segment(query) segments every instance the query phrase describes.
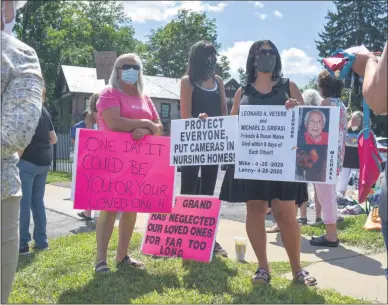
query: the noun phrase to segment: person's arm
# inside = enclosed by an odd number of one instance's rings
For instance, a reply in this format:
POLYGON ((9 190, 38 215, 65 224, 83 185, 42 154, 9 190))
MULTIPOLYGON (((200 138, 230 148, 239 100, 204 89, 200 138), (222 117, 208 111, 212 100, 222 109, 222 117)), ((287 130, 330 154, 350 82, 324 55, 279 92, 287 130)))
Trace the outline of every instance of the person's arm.
POLYGON ((224 84, 222 78, 216 75, 216 80, 219 87, 220 94, 221 100, 221 115, 223 116, 227 116, 228 114, 227 102, 226 97, 225 89, 224 84))
POLYGON ((96 123, 95 116, 93 113, 88 112, 88 114, 86 116, 85 120, 86 128, 89 129, 93 129, 93 125, 96 123))
POLYGON ((57 142, 57 136, 55 130, 53 130, 49 132, 50 144, 56 144, 57 142))
POLYGON ((188 76, 186 76, 182 78, 180 88, 180 108, 181 118, 184 119, 192 118, 192 95, 193 89, 190 81, 188 76))
POLYGON ((303 97, 299 89, 296 84, 292 81, 290 79, 290 92, 291 98, 297 100, 299 104, 300 105, 304 105, 304 102, 303 97))
POLYGON ((110 107, 102 112, 102 116, 110 129, 113 131, 124 132, 133 132, 137 128, 149 128, 153 135, 159 133, 159 127, 155 123, 150 120, 146 119, 132 119, 121 117, 120 112, 120 107, 110 107))
POLYGON ((379 61, 378 61, 372 57, 366 61, 364 78, 363 85, 363 95, 366 102, 370 107, 376 114, 385 114, 388 112, 387 108, 388 104, 387 85, 387 72, 388 42, 386 42, 382 55, 379 61))
POLYGON ((242 95, 242 88, 240 87, 236 92, 234 98, 233 104, 230 115, 232 116, 234 115, 238 115, 240 103, 242 95))
POLYGON ((44 114, 48 122, 49 132, 49 141, 51 145, 56 144, 57 142, 57 137, 56 133, 54 129, 54 126, 52 122, 51 117, 49 113, 45 107, 41 110, 44 111, 44 114))
POLYGON ((42 109, 42 101, 43 81, 39 61, 34 50, 27 50, 22 53, 23 59, 22 65, 15 63, 19 74, 8 83, 2 96, 2 109, 1 113, 2 121, 2 132, 1 141, 2 157, 9 156, 17 152, 22 152, 29 144, 34 134, 40 118, 42 109))
POLYGON ((147 102, 151 112, 152 116, 152 122, 157 126, 158 130, 155 134, 154 132, 153 135, 159 136, 163 135, 163 125, 160 119, 159 115, 153 102, 151 98, 147 96, 145 96, 145 98, 147 102))

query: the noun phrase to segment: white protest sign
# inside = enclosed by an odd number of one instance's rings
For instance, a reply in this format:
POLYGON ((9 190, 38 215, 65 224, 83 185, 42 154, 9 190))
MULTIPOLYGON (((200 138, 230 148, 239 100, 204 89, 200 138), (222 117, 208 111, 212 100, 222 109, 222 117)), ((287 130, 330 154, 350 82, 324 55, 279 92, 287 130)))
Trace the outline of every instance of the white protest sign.
POLYGON ((238 116, 226 116, 222 117, 212 117, 204 119, 189 119, 173 120, 171 123, 171 142, 170 165, 175 166, 212 165, 225 164, 234 164, 235 160, 235 144, 238 128, 237 124, 238 120, 238 116))
POLYGON ((240 105, 240 111, 236 146, 235 179, 279 181, 312 182, 317 183, 335 184, 337 173, 337 159, 339 144, 339 119, 340 111, 339 107, 319 107, 303 106, 287 111, 284 106, 272 106, 240 105))

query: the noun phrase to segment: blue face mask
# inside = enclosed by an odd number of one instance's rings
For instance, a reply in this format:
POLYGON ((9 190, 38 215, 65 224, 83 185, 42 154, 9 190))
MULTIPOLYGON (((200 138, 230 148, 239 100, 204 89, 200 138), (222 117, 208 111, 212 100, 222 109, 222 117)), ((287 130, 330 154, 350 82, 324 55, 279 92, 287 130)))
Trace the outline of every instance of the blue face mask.
POLYGON ((122 74, 121 79, 124 83, 129 84, 134 84, 138 81, 139 75, 139 71, 131 68, 131 69, 126 70, 122 70, 122 74))

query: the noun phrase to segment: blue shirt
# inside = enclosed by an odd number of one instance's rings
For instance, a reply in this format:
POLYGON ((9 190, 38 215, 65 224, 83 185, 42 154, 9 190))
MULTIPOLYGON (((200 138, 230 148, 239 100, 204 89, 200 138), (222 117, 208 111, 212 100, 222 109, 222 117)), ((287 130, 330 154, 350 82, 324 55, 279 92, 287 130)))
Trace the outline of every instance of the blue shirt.
POLYGON ((75 140, 76 133, 76 129, 81 128, 86 128, 86 124, 84 120, 82 121, 81 121, 77 123, 71 127, 71 139, 75 140))

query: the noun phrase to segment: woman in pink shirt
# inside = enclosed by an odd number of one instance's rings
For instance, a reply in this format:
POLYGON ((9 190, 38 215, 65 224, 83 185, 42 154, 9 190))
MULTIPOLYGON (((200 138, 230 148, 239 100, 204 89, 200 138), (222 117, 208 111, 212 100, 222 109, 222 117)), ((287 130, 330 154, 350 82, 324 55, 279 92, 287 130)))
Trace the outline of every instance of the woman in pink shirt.
MULTIPOLYGON (((109 82, 110 86, 102 91, 96 106, 98 113, 97 117, 99 130, 107 130, 119 132, 131 132, 135 140, 140 140, 146 135, 161 135, 163 130, 158 114, 153 103, 149 97, 143 94, 143 81, 142 64, 140 58, 135 54, 124 54, 116 59, 109 82)), ((96 229, 97 249, 97 253, 95 269, 96 272, 110 272, 107 263, 107 250, 110 238, 113 230, 117 212, 101 211, 97 221, 96 229)), ((128 254, 128 249, 134 228, 137 214, 135 213, 124 212, 121 216, 119 226, 119 238, 116 259, 116 264, 128 264, 134 267, 140 268, 145 267, 143 263, 132 258, 128 254)))

